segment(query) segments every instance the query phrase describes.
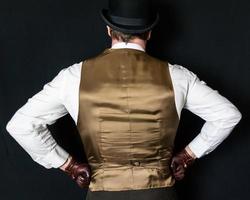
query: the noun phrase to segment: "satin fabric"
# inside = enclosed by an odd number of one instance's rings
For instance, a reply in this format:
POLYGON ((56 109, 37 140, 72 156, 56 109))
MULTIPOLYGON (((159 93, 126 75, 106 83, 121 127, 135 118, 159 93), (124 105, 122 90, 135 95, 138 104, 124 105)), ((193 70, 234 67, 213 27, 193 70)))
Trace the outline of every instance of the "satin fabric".
POLYGON ((134 190, 150 188, 168 187, 173 186, 175 182, 170 169, 170 165, 176 132, 179 122, 178 116, 175 105, 173 88, 169 72, 168 63, 157 59, 150 56, 146 53, 135 49, 107 49, 96 57, 86 60, 83 62, 79 92, 79 114, 77 125, 84 147, 86 155, 92 171, 91 181, 89 187, 90 191, 111 191, 134 190))

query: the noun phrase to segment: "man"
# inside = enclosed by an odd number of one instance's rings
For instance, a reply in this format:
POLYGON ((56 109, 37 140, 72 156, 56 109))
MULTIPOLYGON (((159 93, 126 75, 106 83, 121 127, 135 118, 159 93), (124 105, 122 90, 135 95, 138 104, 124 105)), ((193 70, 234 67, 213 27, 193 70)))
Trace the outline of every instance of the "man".
POLYGON ((103 9, 101 15, 107 26, 107 31, 112 40, 112 47, 104 51, 99 55, 75 64, 63 70, 49 83, 44 86, 43 90, 35 95, 22 107, 15 114, 7 125, 7 130, 35 161, 47 168, 60 168, 72 177, 80 187, 89 187, 86 199, 148 199, 155 200, 164 199, 168 200, 177 198, 173 187, 176 180, 180 180, 184 178, 185 171, 195 160, 213 151, 230 133, 241 118, 241 114, 231 102, 203 82, 192 72, 181 66, 172 64, 152 57, 145 52, 147 42, 151 36, 151 31, 157 23, 159 18, 158 13, 153 12, 150 0, 109 0, 109 10, 103 9), (77 126, 87 155, 88 163, 80 163, 70 156, 63 148, 58 145, 47 128, 47 124, 51 124, 68 113, 71 115, 77 126), (204 119, 205 123, 200 133, 180 152, 173 156, 174 140, 183 107, 204 119))

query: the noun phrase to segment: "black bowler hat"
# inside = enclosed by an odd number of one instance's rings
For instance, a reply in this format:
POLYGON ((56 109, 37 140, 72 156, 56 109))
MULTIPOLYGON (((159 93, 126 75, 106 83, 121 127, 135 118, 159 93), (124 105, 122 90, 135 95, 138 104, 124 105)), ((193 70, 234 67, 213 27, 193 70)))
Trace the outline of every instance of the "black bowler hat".
POLYGON ((157 23, 159 19, 159 14, 152 9, 152 4, 151 0, 109 0, 109 8, 107 9, 102 9, 101 12, 101 16, 105 23, 111 27, 112 29, 125 33, 142 33, 147 31, 153 28, 157 23))

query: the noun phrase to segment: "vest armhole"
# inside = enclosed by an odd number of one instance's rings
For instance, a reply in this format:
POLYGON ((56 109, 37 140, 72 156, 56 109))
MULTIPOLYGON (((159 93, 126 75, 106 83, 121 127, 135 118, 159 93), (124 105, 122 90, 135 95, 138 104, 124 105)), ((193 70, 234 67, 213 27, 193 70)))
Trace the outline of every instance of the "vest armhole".
POLYGON ((176 101, 176 96, 175 91, 176 93, 174 86, 173 80, 170 72, 170 66, 169 62, 166 61, 165 63, 166 65, 167 71, 169 78, 171 87, 173 91, 174 97, 174 101, 175 109, 179 119, 180 119, 180 115, 181 115, 178 111, 176 101))
POLYGON ((85 63, 86 65, 87 59, 86 59, 82 61, 82 64, 80 74, 80 78, 78 90, 78 107, 76 124, 77 128, 79 125, 80 111, 80 92, 82 87, 83 81, 82 82, 83 75, 83 71, 85 63))

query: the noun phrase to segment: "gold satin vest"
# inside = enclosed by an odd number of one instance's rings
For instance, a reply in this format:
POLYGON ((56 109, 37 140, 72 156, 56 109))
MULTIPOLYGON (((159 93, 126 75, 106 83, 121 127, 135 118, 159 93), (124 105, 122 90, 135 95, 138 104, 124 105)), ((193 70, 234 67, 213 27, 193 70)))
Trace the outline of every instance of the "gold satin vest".
POLYGON ((91 181, 89 187, 90 191, 98 191, 102 190, 111 191, 131 190, 172 186, 175 182, 170 170, 170 165, 176 132, 179 122, 178 116, 175 105, 174 93, 168 66, 168 63, 152 57, 143 51, 132 49, 107 49, 102 53, 94 58, 89 59, 83 62, 81 77, 79 96, 79 112, 77 125, 84 147, 87 158, 92 171, 91 181))

